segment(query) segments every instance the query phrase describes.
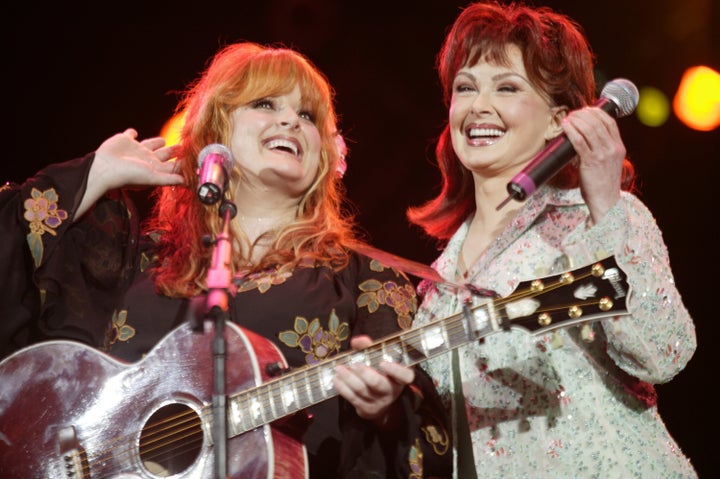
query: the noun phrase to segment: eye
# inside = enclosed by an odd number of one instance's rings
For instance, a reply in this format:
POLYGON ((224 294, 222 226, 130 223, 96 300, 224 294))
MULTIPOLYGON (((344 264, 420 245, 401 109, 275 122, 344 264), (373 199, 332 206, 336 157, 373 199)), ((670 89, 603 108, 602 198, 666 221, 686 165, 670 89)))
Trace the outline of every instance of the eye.
POLYGON ((267 109, 274 110, 275 108, 275 104, 273 100, 268 98, 262 98, 251 102, 251 107, 255 109, 267 109))
POLYGON ((516 85, 512 84, 502 84, 497 87, 497 91, 502 92, 513 93, 518 91, 519 89, 516 85))
POLYGON ((473 84, 472 84, 468 82, 463 82, 461 83, 456 83, 454 86, 454 91, 460 93, 468 92, 472 92, 476 90, 473 84))
POLYGON ((303 119, 310 122, 314 123, 316 118, 315 114, 309 110, 302 110, 298 112, 298 116, 303 119))

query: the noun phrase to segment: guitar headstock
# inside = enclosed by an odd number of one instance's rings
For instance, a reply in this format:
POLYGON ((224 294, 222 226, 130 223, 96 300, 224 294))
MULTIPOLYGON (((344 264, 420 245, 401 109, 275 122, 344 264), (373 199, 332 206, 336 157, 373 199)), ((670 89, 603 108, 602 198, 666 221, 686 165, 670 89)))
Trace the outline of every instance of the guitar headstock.
POLYGON ((520 283, 511 295, 495 300, 495 306, 499 313, 498 323, 505 329, 518 327, 535 334, 539 334, 562 327, 590 322, 629 314, 626 308, 626 300, 629 290, 626 276, 612 256, 584 267, 557 275, 540 278, 520 283))

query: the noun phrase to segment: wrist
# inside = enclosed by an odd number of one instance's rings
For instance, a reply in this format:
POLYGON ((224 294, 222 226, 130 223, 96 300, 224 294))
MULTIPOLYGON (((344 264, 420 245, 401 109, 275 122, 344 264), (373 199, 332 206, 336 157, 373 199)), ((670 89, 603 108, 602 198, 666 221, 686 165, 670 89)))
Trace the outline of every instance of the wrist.
POLYGON ((401 408, 398 401, 396 399, 390 406, 386 408, 384 412, 372 420, 372 421, 376 428, 382 431, 391 431, 397 429, 400 423, 401 412, 401 408))

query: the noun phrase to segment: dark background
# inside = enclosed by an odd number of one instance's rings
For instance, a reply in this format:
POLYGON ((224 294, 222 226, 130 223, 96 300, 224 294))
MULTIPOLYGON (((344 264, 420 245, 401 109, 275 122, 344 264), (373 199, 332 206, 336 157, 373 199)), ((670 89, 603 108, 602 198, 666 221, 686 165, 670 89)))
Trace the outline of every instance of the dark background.
MULTIPOLYGON (((336 90, 342 128, 351 151, 345 180, 351 200, 356 204, 360 221, 376 245, 398 255, 429 264, 437 254, 434 245, 406 222, 405 209, 431 198, 438 190, 438 178, 433 162, 433 145, 446 117, 433 63, 445 31, 466 2, 430 1, 423 2, 298 0, 215 2, 169 2, 60 2, 40 8, 34 1, 8 7, 5 22, 5 101, 11 105, 4 123, 11 126, 11 146, 0 180, 21 181, 44 165, 80 156, 96 148, 104 139, 128 127, 135 127, 142 137, 155 136, 173 112, 178 92, 196 77, 220 45, 238 40, 285 44, 304 52, 326 73, 336 90)), ((662 127, 645 127, 633 116, 619 120, 628 151, 640 174, 640 196, 653 212, 665 236, 678 286, 697 326, 698 351, 686 370, 668 384, 658 386, 660 411, 674 436, 693 461, 702 478, 718 472, 712 457, 718 423, 713 406, 717 388, 718 315, 711 308, 718 262, 716 181, 720 156, 719 132, 693 132, 672 116, 662 127)), ((544 3, 572 16, 584 27, 598 57, 598 82, 624 76, 639 86, 653 85, 672 97, 685 68, 701 63, 719 69, 718 4, 717 0, 608 0, 597 2, 548 0, 544 3)))

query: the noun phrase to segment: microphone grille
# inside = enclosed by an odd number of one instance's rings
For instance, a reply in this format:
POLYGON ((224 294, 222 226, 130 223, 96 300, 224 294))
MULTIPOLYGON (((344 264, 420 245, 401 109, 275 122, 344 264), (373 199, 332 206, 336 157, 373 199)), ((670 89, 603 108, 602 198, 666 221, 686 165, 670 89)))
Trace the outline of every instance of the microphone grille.
POLYGON ((234 162, 234 158, 231 151, 225 146, 218 143, 209 144, 202 149, 198 155, 198 166, 201 167, 206 157, 213 155, 220 155, 223 159, 223 165, 228 172, 233 168, 234 162))
POLYGON ((601 92, 601 96, 610 100, 617 106, 617 117, 623 117, 632 113, 637 106, 639 99, 639 93, 635 85, 629 80, 622 78, 617 78, 607 83, 601 92))

